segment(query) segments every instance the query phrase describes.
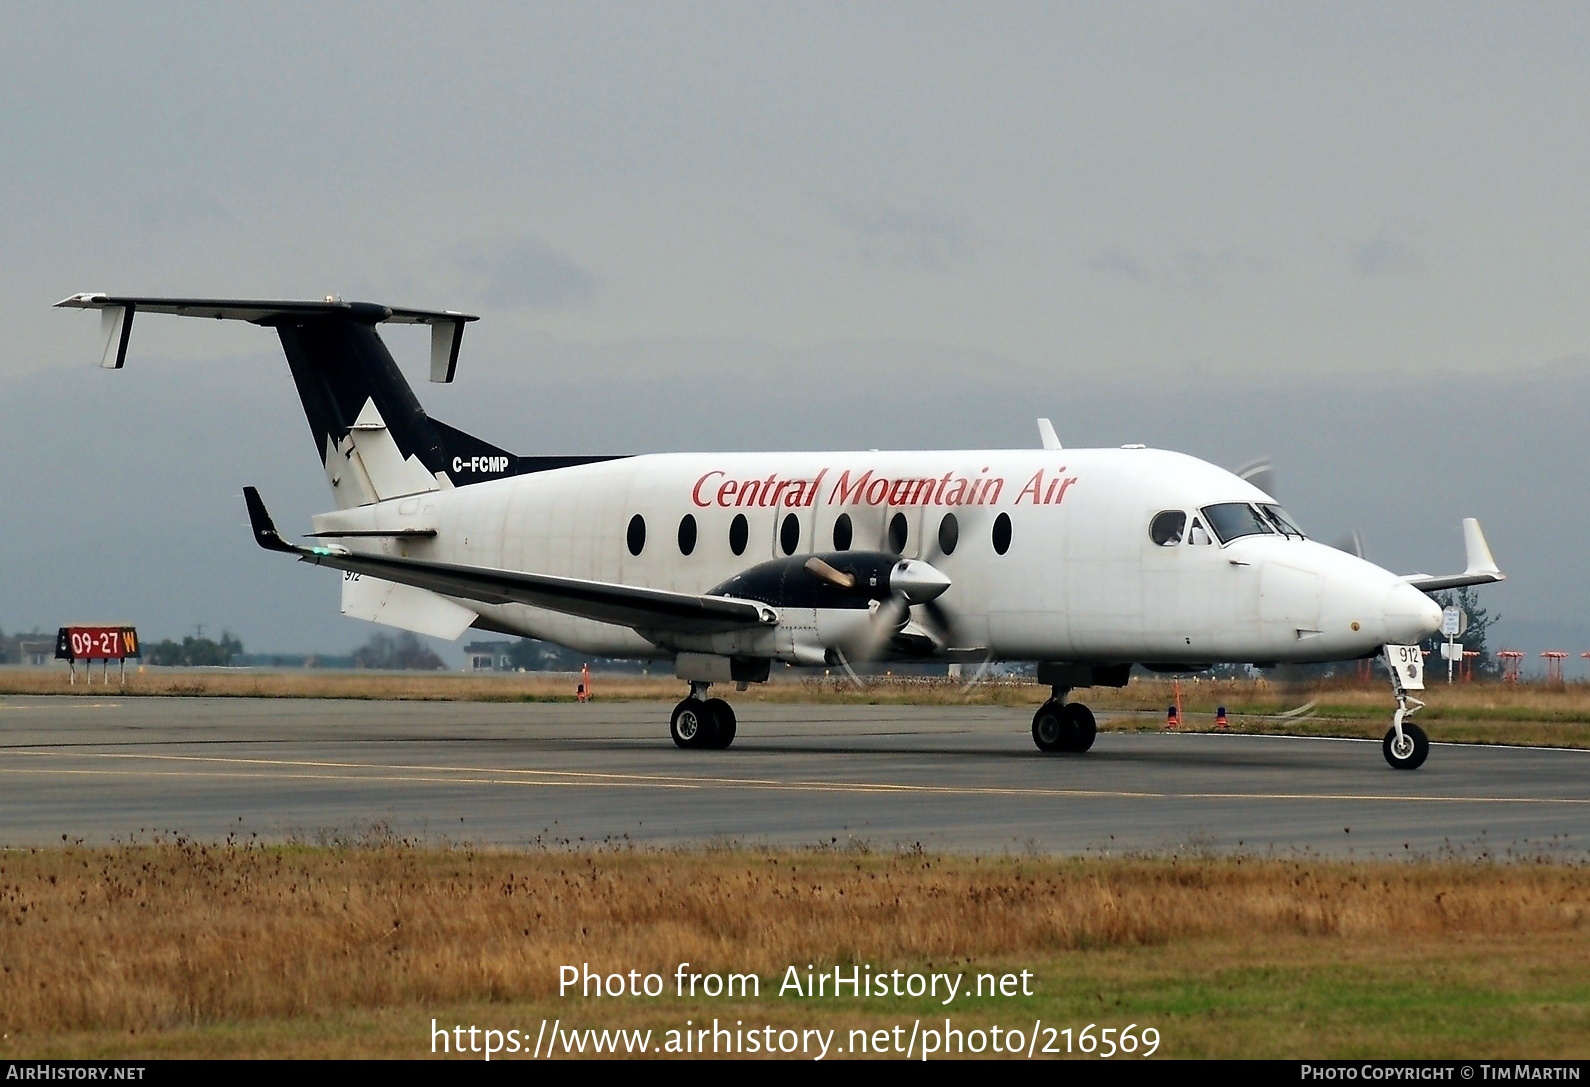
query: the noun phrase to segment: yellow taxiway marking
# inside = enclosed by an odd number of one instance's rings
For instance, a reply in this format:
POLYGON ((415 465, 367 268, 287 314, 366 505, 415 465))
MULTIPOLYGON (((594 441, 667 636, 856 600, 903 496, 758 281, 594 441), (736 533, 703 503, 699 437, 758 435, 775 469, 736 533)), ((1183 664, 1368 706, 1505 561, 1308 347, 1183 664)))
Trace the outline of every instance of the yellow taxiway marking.
POLYGON ((1193 792, 993 786, 926 785, 882 782, 721 777, 415 764, 395 764, 107 752, 67 752, 23 749, 1 752, 0 756, 201 764, 215 769, 171 770, 131 770, 0 766, 0 774, 56 774, 80 776, 323 780, 327 781, 438 784, 473 784, 538 787, 633 788, 696 790, 718 788, 743 790, 1066 798, 1389 802, 1590 805, 1590 798, 1333 793, 1193 792))

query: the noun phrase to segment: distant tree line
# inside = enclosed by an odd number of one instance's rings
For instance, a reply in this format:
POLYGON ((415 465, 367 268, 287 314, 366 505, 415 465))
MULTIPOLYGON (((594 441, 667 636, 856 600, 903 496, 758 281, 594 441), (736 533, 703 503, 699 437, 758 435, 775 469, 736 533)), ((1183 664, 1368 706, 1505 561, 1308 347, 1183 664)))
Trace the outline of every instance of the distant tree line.
POLYGON ((230 666, 244 651, 243 642, 224 630, 219 641, 200 636, 187 636, 179 643, 167 638, 153 645, 144 645, 144 661, 150 665, 187 667, 230 666))
POLYGON ((394 635, 378 632, 352 654, 354 667, 364 669, 412 670, 438 670, 446 667, 442 659, 411 632, 403 631, 394 635))

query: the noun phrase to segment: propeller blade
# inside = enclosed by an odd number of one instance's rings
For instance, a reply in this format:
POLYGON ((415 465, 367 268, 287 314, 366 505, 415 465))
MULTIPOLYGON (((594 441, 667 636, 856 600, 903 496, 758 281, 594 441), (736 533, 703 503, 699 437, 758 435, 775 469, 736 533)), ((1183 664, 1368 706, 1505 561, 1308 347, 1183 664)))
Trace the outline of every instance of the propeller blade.
POLYGON ((846 673, 859 689, 866 690, 867 686, 854 670, 842 649, 836 647, 835 652, 840 664, 846 673))
POLYGON ((877 660, 882 656, 890 640, 904 627, 910 616, 909 603, 903 596, 895 595, 878 604, 870 615, 868 632, 860 649, 859 659, 865 661, 877 660))
POLYGON ((1272 497, 1277 497, 1275 469, 1268 455, 1235 469, 1235 475, 1252 484, 1272 497))
POLYGON ((820 558, 813 555, 804 565, 805 570, 820 579, 845 589, 852 589, 855 585, 856 579, 854 574, 840 571, 820 558))
POLYGON ((921 624, 930 634, 942 649, 955 644, 955 620, 940 601, 936 600, 920 606, 921 614, 926 621, 921 624))
POLYGON ((1353 555, 1361 559, 1365 557, 1365 551, 1362 536, 1358 531, 1353 531, 1345 536, 1333 542, 1330 546, 1336 549, 1353 555))
POLYGON ((963 695, 968 693, 983 679, 992 663, 992 653, 981 662, 971 678, 960 690, 963 695))

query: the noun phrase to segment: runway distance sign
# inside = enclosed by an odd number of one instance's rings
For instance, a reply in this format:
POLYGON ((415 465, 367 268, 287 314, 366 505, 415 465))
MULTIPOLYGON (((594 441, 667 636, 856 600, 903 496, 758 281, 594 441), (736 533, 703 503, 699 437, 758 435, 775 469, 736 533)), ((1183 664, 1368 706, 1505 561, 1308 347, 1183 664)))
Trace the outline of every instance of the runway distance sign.
POLYGON ((55 655, 56 659, 72 661, 95 660, 119 660, 141 656, 136 628, 115 626, 70 626, 59 628, 55 655))

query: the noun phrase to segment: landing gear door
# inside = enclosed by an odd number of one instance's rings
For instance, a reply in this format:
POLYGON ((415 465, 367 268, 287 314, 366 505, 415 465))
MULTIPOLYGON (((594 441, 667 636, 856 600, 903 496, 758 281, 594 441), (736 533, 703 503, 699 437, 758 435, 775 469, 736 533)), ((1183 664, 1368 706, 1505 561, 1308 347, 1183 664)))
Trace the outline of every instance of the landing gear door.
POLYGON ((1422 650, 1416 645, 1388 645, 1384 649, 1388 669, 1392 674, 1395 685, 1402 690, 1424 690, 1424 663, 1422 650))

